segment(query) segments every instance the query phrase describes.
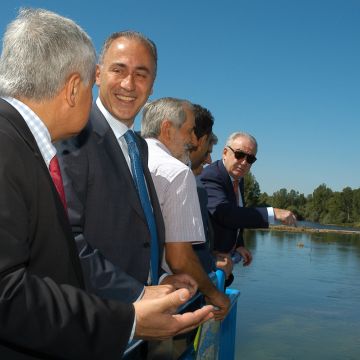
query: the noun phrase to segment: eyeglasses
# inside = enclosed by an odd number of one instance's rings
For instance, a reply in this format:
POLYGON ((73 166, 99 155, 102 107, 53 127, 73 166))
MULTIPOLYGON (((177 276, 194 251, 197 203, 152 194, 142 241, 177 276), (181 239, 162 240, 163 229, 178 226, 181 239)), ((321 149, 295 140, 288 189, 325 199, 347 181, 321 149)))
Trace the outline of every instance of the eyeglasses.
POLYGON ((235 150, 230 147, 231 146, 226 146, 234 153, 234 155, 237 160, 241 160, 245 158, 248 164, 253 164, 257 159, 255 155, 249 154, 246 153, 240 150, 235 150))

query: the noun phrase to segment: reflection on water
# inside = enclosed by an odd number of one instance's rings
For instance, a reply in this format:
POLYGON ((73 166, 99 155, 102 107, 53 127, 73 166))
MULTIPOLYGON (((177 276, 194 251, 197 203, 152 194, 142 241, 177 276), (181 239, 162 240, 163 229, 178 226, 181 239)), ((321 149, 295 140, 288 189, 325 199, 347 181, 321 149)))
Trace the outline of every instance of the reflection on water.
POLYGON ((337 359, 360 359, 360 234, 355 235, 327 233, 290 233, 275 231, 248 231, 246 234, 247 246, 252 251, 254 259, 250 267, 237 266, 235 270, 235 280, 232 286, 241 290, 238 306, 237 355, 236 359, 254 360, 307 359, 337 359))

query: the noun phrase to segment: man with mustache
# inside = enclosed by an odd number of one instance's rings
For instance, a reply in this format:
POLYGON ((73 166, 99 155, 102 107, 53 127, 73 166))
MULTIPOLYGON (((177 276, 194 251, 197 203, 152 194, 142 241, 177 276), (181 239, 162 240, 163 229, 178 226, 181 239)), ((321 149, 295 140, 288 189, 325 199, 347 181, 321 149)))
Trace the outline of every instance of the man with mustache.
POLYGON ((165 258, 163 263, 167 271, 174 273, 182 273, 190 274, 197 282, 200 290, 205 296, 208 302, 218 308, 214 313, 215 319, 220 320, 226 316, 230 305, 229 299, 213 285, 203 268, 192 246, 195 243, 204 243, 205 239, 202 219, 194 175, 189 167, 189 151, 198 144, 194 133, 195 121, 192 104, 185 100, 170 98, 161 98, 145 105, 141 125, 141 133, 145 137, 149 147, 149 167, 159 199, 161 208, 164 218, 166 238, 165 243, 165 258))

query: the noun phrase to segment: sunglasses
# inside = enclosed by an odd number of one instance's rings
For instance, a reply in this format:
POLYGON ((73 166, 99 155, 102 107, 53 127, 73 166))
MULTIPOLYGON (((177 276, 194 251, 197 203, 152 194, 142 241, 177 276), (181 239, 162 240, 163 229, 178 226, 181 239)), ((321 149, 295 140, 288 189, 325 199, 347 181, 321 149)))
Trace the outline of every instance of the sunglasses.
POLYGON ((234 153, 234 155, 237 160, 241 160, 245 158, 248 164, 253 164, 257 159, 255 155, 249 154, 246 153, 240 150, 235 150, 230 147, 231 146, 226 146, 234 153))

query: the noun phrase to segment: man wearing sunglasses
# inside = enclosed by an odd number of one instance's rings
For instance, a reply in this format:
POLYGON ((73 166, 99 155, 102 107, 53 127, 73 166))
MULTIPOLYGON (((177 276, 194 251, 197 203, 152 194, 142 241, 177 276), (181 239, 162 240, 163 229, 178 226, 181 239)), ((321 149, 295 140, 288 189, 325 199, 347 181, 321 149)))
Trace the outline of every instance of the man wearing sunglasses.
POLYGON ((237 132, 230 135, 223 150, 222 160, 215 161, 210 165, 204 168, 200 178, 206 189, 208 194, 208 209, 212 217, 212 222, 214 230, 214 249, 220 253, 230 254, 236 258, 240 254, 243 259, 243 266, 251 265, 252 257, 251 252, 245 248, 243 233, 243 228, 266 228, 276 220, 280 221, 287 225, 296 226, 296 218, 291 211, 269 207, 245 207, 244 188, 244 176, 250 171, 252 164, 256 161, 257 145, 256 139, 247 133, 237 132))

